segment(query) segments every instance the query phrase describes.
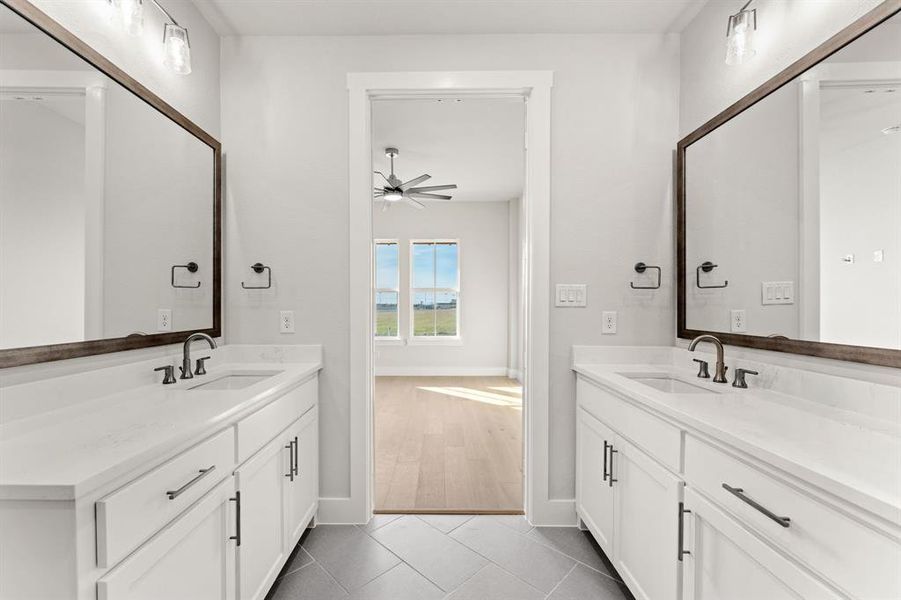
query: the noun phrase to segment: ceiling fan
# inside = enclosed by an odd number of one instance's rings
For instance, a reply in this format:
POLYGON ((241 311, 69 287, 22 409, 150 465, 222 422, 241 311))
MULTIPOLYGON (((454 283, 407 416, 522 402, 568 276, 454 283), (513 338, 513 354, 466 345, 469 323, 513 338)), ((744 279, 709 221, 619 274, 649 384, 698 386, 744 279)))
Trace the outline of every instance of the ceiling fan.
POLYGON ((431 178, 427 173, 403 183, 394 173, 394 158, 400 153, 397 148, 390 147, 385 149, 385 154, 390 160, 391 173, 386 177, 381 171, 373 171, 386 180, 386 186, 374 187, 374 198, 382 201, 382 211, 388 210, 392 204, 403 201, 420 210, 426 207, 418 200, 451 200, 453 196, 431 193, 436 191, 456 189, 456 184, 419 187, 415 187, 431 178))

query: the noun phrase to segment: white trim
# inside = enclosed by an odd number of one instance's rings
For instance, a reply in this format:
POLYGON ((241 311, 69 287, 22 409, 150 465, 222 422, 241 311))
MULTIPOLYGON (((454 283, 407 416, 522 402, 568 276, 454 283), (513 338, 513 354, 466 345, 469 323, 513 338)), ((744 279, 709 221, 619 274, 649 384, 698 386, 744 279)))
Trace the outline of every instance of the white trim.
POLYGON ((520 369, 512 369, 508 368, 506 371, 506 376, 510 379, 512 379, 522 383, 522 377, 520 369))
POLYGON ((374 367, 374 376, 392 376, 403 377, 426 376, 457 376, 461 377, 470 376, 507 376, 508 371, 505 366, 491 367, 458 367, 436 366, 396 367, 374 367))
POLYGON ((476 71, 471 72, 427 72, 349 73, 347 79, 349 94, 349 173, 350 403, 350 496, 342 510, 328 508, 321 513, 323 522, 349 522, 367 522, 372 513, 372 320, 371 299, 372 295, 371 102, 373 98, 389 96, 426 96, 444 92, 458 95, 513 94, 526 98, 526 177, 522 208, 526 247, 524 287, 528 292, 523 308, 525 325, 523 333, 527 342, 524 361, 525 483, 525 509, 527 518, 534 524, 576 523, 574 506, 571 500, 550 500, 548 475, 549 455, 549 344, 550 298, 549 256, 550 230, 550 144, 552 71, 476 71))

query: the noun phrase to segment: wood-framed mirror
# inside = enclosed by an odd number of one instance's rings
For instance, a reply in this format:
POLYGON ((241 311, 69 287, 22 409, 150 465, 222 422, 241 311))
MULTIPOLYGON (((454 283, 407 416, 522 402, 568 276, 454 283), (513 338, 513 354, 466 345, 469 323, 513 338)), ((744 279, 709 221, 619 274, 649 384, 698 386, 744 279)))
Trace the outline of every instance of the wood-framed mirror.
POLYGON ((681 140, 676 152, 677 336, 688 340, 707 332, 732 345, 901 368, 901 0, 887 0, 681 140))
POLYGON ((0 368, 171 344, 183 341, 189 332, 200 331, 215 337, 221 335, 221 145, 217 140, 27 0, 0 0, 0 289, 0 368))

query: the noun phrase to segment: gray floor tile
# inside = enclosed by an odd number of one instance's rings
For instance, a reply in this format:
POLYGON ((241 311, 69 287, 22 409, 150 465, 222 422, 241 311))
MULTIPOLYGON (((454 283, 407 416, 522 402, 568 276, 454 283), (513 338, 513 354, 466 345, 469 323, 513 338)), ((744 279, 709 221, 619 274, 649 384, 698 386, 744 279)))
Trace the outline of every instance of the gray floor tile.
POLYGON ((566 577, 548 598, 548 600, 624 600, 628 597, 621 591, 616 581, 580 564, 566 577))
POLYGON ((354 600, 439 600, 444 597, 445 593, 406 564, 402 563, 354 592, 350 597, 354 600))
POLYGON ((480 571, 449 596, 446 600, 543 600, 546 595, 493 564, 489 564, 480 571))
POLYGON ((335 600, 347 598, 347 594, 318 564, 312 563, 280 579, 274 591, 270 593, 269 600, 335 600))
POLYGON ((449 536, 464 544, 539 590, 549 593, 563 578, 575 564, 573 560, 507 527, 488 517, 476 517, 453 531, 449 536))
POLYGON ((496 515, 491 517, 493 519, 504 525, 509 527, 520 533, 527 533, 534 528, 532 526, 523 515, 496 515))
POLYGON ((356 526, 320 525, 311 531, 303 542, 303 548, 347 590, 354 590, 364 585, 400 563, 399 559, 356 526))
POLYGON ((485 565, 486 561, 474 552, 413 516, 407 516, 373 532, 372 536, 388 548, 412 567, 446 592, 453 590, 485 565))
POLYGON ((283 577, 298 570, 303 567, 309 564, 313 561, 312 557, 301 547, 299 547, 293 558, 283 569, 281 576, 283 577))
POLYGON ((472 515, 418 515, 418 518, 445 534, 449 533, 456 528, 472 518, 472 515))
POLYGON ((536 527, 529 532, 528 536, 538 542, 547 545, 572 558, 604 573, 608 573, 604 562, 590 539, 591 534, 572 527, 536 527))
POLYGON ((366 525, 358 526, 367 532, 371 532, 401 517, 403 515, 391 514, 389 515, 374 515, 366 525))

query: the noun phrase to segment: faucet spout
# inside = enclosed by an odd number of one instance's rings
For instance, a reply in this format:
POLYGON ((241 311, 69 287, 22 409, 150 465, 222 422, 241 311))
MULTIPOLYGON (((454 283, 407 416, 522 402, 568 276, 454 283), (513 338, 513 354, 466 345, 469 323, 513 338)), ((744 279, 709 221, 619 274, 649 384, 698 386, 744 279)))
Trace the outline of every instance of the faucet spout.
POLYGON ((690 343, 688 349, 690 351, 694 351, 698 344, 702 342, 708 342, 714 344, 716 351, 716 363, 715 374, 712 381, 716 383, 727 383, 726 375, 726 368, 724 360, 724 348, 722 342, 715 336, 708 334, 704 334, 693 339, 690 343))
POLYGON ((218 347, 214 339, 205 333, 197 332, 188 336, 183 345, 183 361, 180 370, 181 372, 180 379, 190 379, 194 377, 191 367, 190 346, 193 341, 202 340, 206 341, 212 350, 218 347))

